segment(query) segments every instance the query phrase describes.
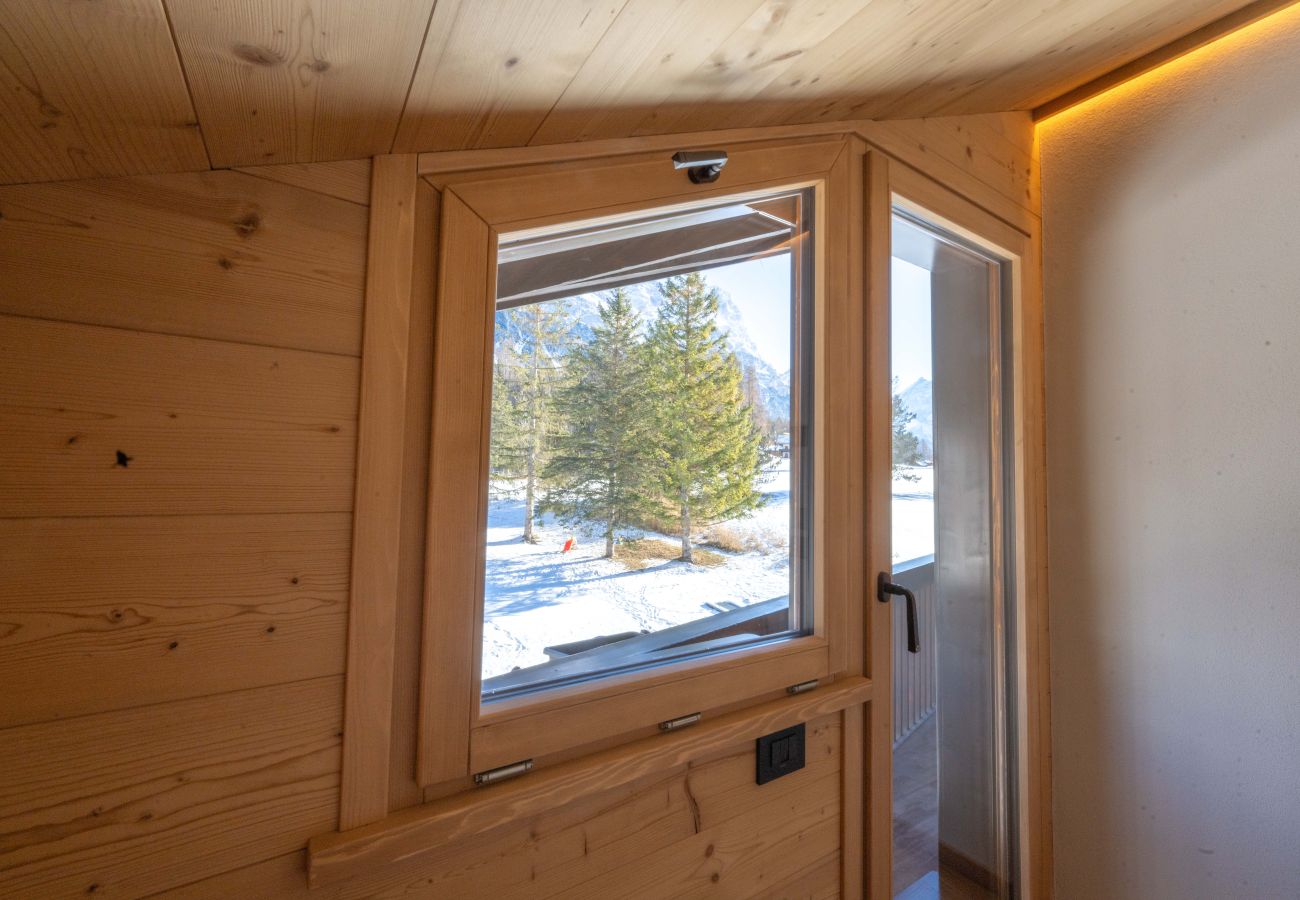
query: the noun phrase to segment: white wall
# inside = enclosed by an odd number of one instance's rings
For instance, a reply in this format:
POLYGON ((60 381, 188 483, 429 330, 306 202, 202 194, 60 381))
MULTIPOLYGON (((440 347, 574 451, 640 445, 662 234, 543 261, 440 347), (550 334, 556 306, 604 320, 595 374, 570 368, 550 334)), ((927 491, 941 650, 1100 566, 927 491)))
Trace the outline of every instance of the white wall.
POLYGON ((1300 898, 1300 8, 1264 23, 1041 126, 1046 274, 1055 852, 1058 899, 1300 898))

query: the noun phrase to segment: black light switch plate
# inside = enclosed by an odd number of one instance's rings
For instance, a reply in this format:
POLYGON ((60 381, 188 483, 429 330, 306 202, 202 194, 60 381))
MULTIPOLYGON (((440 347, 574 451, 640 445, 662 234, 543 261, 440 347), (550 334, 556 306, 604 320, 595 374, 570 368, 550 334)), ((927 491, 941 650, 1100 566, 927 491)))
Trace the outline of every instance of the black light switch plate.
POLYGON ((803 768, 805 763, 805 724, 801 724, 758 738, 756 751, 757 763, 756 783, 761 785, 803 768))

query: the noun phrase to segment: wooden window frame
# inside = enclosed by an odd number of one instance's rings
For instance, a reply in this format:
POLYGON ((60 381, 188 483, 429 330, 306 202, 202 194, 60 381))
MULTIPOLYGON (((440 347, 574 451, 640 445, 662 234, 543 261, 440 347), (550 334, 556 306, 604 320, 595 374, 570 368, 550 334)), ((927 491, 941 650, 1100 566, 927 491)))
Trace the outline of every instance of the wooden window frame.
MULTIPOLYGON (((904 209, 992 254, 1009 269, 1006 329, 1001 336, 1012 371, 1002 394, 1011 398, 1009 436, 1009 472, 1001 491, 1014 526, 1006 550, 995 551, 1006 563, 1010 581, 1004 600, 1015 607, 1014 683, 1008 686, 1015 702, 1016 817, 1017 883, 1021 895, 1029 899, 1051 897, 1050 720, 1048 681, 1046 537, 1043 393, 1043 338, 1040 224, 1035 220, 1012 224, 901 161, 873 151, 867 155, 866 198, 869 340, 867 353, 874 366, 888 367, 891 231, 894 209, 904 209)), ((869 897, 875 900, 893 897, 892 874, 892 736, 891 605, 875 603, 868 612, 868 673, 873 685, 864 751, 867 782, 866 847, 869 897)), ((869 472, 887 469, 892 424, 888 372, 874 371, 872 381, 869 472)), ((890 571, 889 480, 871 476, 868 491, 872 571, 890 571)))
POLYGON ((841 199, 848 194, 849 140, 840 138, 733 145, 722 178, 714 185, 694 185, 659 152, 561 163, 425 175, 442 196, 435 337, 426 586, 420 677, 417 783, 440 794, 456 791, 474 774, 530 758, 539 765, 655 733, 658 723, 690 712, 708 715, 777 698, 790 685, 847 673, 850 638, 846 627, 850 599, 843 582, 855 549, 846 541, 848 505, 825 485, 851 483, 849 436, 821 411, 851 404, 854 387, 824 376, 861 353, 844 330, 824 326, 842 317, 854 298, 848 276, 848 204, 841 199), (814 352, 815 380, 813 518, 813 633, 773 642, 484 703, 479 699, 484 553, 481 537, 487 455, 497 236, 502 233, 688 206, 709 200, 752 197, 793 188, 814 190, 814 352))
POLYGON ((843 710, 845 762, 857 756, 864 765, 844 765, 842 862, 844 896, 889 897, 891 809, 888 769, 870 763, 883 734, 890 734, 889 623, 869 594, 868 575, 889 566, 888 534, 878 526, 890 502, 868 491, 867 472, 889 464, 890 400, 887 386, 890 210, 895 192, 979 233, 984 222, 1012 228, 1006 243, 1021 242, 1023 270, 1014 308, 1016 468, 1013 502, 1017 536, 1014 576, 1024 604, 1021 690, 1025 777, 1021 795, 1022 887, 1031 898, 1051 895, 1050 738, 1047 671, 1046 546, 1044 499, 1040 224, 1033 212, 932 152, 892 122, 855 122, 736 130, 563 145, 386 156, 374 158, 366 298, 341 783, 338 829, 312 839, 308 855, 311 883, 327 883, 412 858, 450 840, 490 831, 535 809, 560 803, 617 786, 630 760, 640 760, 627 777, 672 767, 805 716, 843 710), (621 735, 539 759, 541 771, 489 791, 474 791, 467 776, 423 788, 416 777, 421 657, 429 654, 420 645, 429 514, 430 411, 435 299, 444 280, 437 255, 443 200, 462 186, 500 180, 523 172, 571 181, 589 167, 649 160, 663 167, 676 149, 726 148, 733 156, 718 193, 736 189, 739 151, 831 142, 846 146, 831 165, 833 178, 820 207, 832 225, 821 230, 823 245, 837 261, 817 279, 844 309, 841 356, 833 362, 845 383, 864 386, 883 364, 886 380, 836 399, 837 448, 848 479, 827 497, 843 520, 844 566, 827 574, 846 602, 843 648, 828 665, 839 674, 810 694, 760 696, 739 702, 683 732, 621 735))

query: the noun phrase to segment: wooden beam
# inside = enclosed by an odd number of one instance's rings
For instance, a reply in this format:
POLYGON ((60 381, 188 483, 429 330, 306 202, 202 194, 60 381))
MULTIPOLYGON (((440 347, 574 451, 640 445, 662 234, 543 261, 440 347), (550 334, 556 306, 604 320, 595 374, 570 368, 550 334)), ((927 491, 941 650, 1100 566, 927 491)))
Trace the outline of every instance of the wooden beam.
POLYGON ((1041 121, 1181 57, 1292 5, 1297 0, 1255 0, 1255 1, 1192 32, 1038 106, 1032 112, 1034 121, 1041 121))
POLYGON ((871 681, 857 676, 821 688, 732 713, 679 732, 663 734, 558 765, 494 787, 477 789, 397 813, 382 821, 353 830, 314 837, 309 845, 308 880, 313 887, 338 883, 381 866, 401 862, 546 811, 577 796, 588 796, 632 784, 644 777, 660 775, 709 753, 801 722, 863 704, 871 697, 871 681))
POLYGON ((380 819, 387 815, 402 495, 408 353, 414 259, 416 189, 419 183, 414 155, 376 157, 373 172, 356 475, 340 827, 349 828, 380 819))

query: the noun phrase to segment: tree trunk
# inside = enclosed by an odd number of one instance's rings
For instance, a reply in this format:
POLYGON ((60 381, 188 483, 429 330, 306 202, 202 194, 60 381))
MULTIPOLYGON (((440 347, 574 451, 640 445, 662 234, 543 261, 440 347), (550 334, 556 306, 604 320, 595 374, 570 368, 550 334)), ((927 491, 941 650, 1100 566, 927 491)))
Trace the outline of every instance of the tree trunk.
POLYGON ((681 517, 681 537, 682 549, 681 560, 688 563, 693 563, 693 551, 691 539, 691 519, 689 506, 687 500, 686 492, 682 490, 681 517))
POLYGON ((605 535, 605 558, 613 559, 614 554, 614 533, 613 520, 608 520, 605 535))
POLYGON ((527 455, 524 529, 523 538, 525 542, 536 543, 533 527, 535 496, 535 477, 536 471, 535 454, 531 446, 527 455))

